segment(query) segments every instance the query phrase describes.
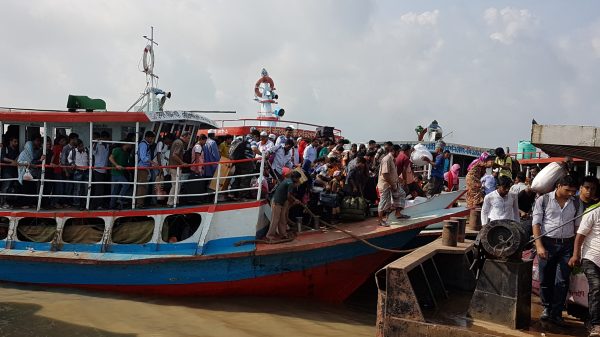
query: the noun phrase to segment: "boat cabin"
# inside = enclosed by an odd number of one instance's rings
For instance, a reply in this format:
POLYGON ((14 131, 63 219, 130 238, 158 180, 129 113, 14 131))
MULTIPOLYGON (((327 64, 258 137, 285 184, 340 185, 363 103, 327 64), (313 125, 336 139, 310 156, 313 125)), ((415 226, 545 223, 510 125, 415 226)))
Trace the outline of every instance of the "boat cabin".
MULTIPOLYGON (((132 112, 84 111, 79 112, 0 109, 0 128, 3 132, 2 146, 7 147, 11 139, 19 139, 18 153, 32 148, 48 158, 52 156, 52 144, 57 136, 77 133, 88 150, 102 143, 112 148, 125 144, 131 144, 132 166, 123 168, 128 172, 129 180, 118 183, 132 186, 128 195, 94 194, 93 189, 103 184, 115 184, 109 181, 96 181, 92 179, 94 170, 103 169, 111 172, 116 169, 109 163, 104 167, 94 166, 92 151, 87 152, 91 165, 83 167, 68 167, 53 164, 50 160, 37 164, 18 160, 18 165, 3 163, 0 167, 3 171, 18 169, 20 173, 16 176, 2 175, 0 182, 12 188, 0 191, 3 199, 12 198, 12 207, 0 209, 0 245, 5 249, 101 253, 128 253, 192 255, 200 254, 208 255, 255 249, 253 244, 236 247, 233 240, 253 239, 266 225, 265 221, 259 223, 259 210, 262 204, 260 187, 242 186, 237 190, 223 190, 223 183, 229 179, 235 179, 235 175, 227 175, 224 166, 231 166, 233 161, 173 166, 164 165, 154 166, 151 170, 174 169, 178 173, 160 184, 171 184, 174 204, 167 207, 150 206, 139 209, 136 200, 165 197, 165 191, 158 193, 157 182, 140 182, 138 178, 143 168, 138 167, 140 143, 146 131, 153 130, 158 141, 168 133, 178 137, 187 130, 192 136, 184 148, 192 148, 202 130, 218 128, 215 122, 197 113, 184 111, 132 112), (126 209, 105 209, 89 208, 96 198, 116 198, 129 199, 126 209), (213 177, 197 177, 192 180, 185 170, 200 165, 214 165, 216 169, 213 177), (88 172, 85 180, 65 180, 64 176, 47 174, 63 168, 88 172), (250 190, 256 198, 232 202, 223 202, 219 194, 250 190), (78 184, 84 192, 77 194, 57 194, 59 184, 78 184), (79 200, 80 209, 69 206, 57 208, 50 206, 58 199, 79 200), (25 144, 38 134, 43 141, 30 147, 25 144), (143 185, 148 186, 148 193, 140 196, 136 191, 143 185), (94 135, 103 132, 108 133, 110 139, 97 139, 94 135), (206 189, 197 191, 195 182, 205 182, 206 189)), ((264 164, 261 158, 253 159, 256 163, 257 171, 250 175, 260 181, 264 164)))

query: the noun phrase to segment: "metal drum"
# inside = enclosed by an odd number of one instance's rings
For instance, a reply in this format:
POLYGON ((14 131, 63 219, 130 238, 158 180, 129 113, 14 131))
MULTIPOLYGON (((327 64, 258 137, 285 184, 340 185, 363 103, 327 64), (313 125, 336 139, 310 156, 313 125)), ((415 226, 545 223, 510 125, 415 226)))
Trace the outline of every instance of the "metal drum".
POLYGON ((479 234, 480 245, 490 258, 507 259, 512 257, 519 258, 529 239, 527 232, 520 223, 510 220, 495 220, 483 227, 479 234))

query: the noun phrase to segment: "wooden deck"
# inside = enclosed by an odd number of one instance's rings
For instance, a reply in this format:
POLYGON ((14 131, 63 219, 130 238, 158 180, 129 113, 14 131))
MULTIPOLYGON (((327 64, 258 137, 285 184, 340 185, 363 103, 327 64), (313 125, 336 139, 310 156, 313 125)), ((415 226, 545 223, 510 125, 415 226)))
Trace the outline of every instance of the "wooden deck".
MULTIPOLYGON (((468 215, 469 209, 461 207, 446 209, 440 209, 424 213, 410 218, 406 220, 396 220, 394 216, 390 214, 390 227, 379 226, 376 218, 367 218, 366 220, 358 222, 341 224, 338 226, 364 239, 370 239, 419 228, 424 228, 432 224, 441 222, 452 217, 468 215)), ((277 244, 257 244, 256 255, 262 255, 294 251, 299 251, 324 247, 356 241, 356 240, 340 230, 332 229, 322 229, 313 231, 301 232, 296 239, 290 242, 277 244)))

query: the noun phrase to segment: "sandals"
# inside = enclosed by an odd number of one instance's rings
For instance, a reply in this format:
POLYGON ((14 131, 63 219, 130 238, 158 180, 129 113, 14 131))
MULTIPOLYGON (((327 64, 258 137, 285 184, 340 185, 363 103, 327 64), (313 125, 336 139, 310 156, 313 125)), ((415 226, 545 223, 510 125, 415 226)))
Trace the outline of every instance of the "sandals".
POLYGON ((388 220, 378 220, 378 222, 379 226, 388 227, 391 225, 386 221, 388 220))

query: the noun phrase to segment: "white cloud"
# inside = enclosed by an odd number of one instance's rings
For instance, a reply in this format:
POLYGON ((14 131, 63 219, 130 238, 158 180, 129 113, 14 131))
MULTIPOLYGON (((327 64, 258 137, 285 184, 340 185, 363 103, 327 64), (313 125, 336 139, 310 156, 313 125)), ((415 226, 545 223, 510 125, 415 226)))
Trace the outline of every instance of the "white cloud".
POLYGON ((563 31, 564 17, 547 17, 549 12, 560 13, 560 7, 547 12, 532 9, 487 8, 469 1, 472 17, 441 2, 434 8, 416 9, 404 3, 382 0, 351 2, 332 0, 279 1, 275 0, 182 1, 154 0, 105 1, 45 0, 20 1, 4 1, 0 17, 0 31, 12 33, 1 36, 3 52, 0 64, 0 106, 64 108, 68 93, 81 94, 106 99, 109 109, 125 109, 137 98, 145 83, 137 67, 145 42, 140 36, 147 34, 149 25, 154 24, 159 45, 156 51, 156 68, 162 88, 174 92, 167 106, 172 109, 219 110, 237 110, 237 117, 254 117, 259 106, 252 100, 253 86, 262 67, 266 67, 273 78, 288 119, 337 126, 352 140, 414 139, 414 126, 437 119, 445 130, 454 131, 451 141, 482 146, 513 145, 530 135, 528 120, 533 116, 540 122, 600 124, 600 96, 594 92, 600 85, 599 46, 600 26, 575 22, 576 29, 566 30, 557 37, 547 33, 543 24, 550 22, 556 31, 563 31))
POLYGON ((439 14, 439 10, 435 9, 437 10, 431 11, 427 11, 420 14, 413 12, 409 12, 401 16, 400 19, 403 23, 412 24, 435 26, 437 22, 439 14))
POLYGON ((500 10, 493 8, 489 8, 484 11, 483 17, 488 26, 492 29, 492 33, 489 35, 490 39, 498 41, 505 44, 511 44, 520 36, 530 33, 533 29, 539 23, 539 19, 533 15, 526 9, 516 9, 511 7, 507 7, 500 10))

